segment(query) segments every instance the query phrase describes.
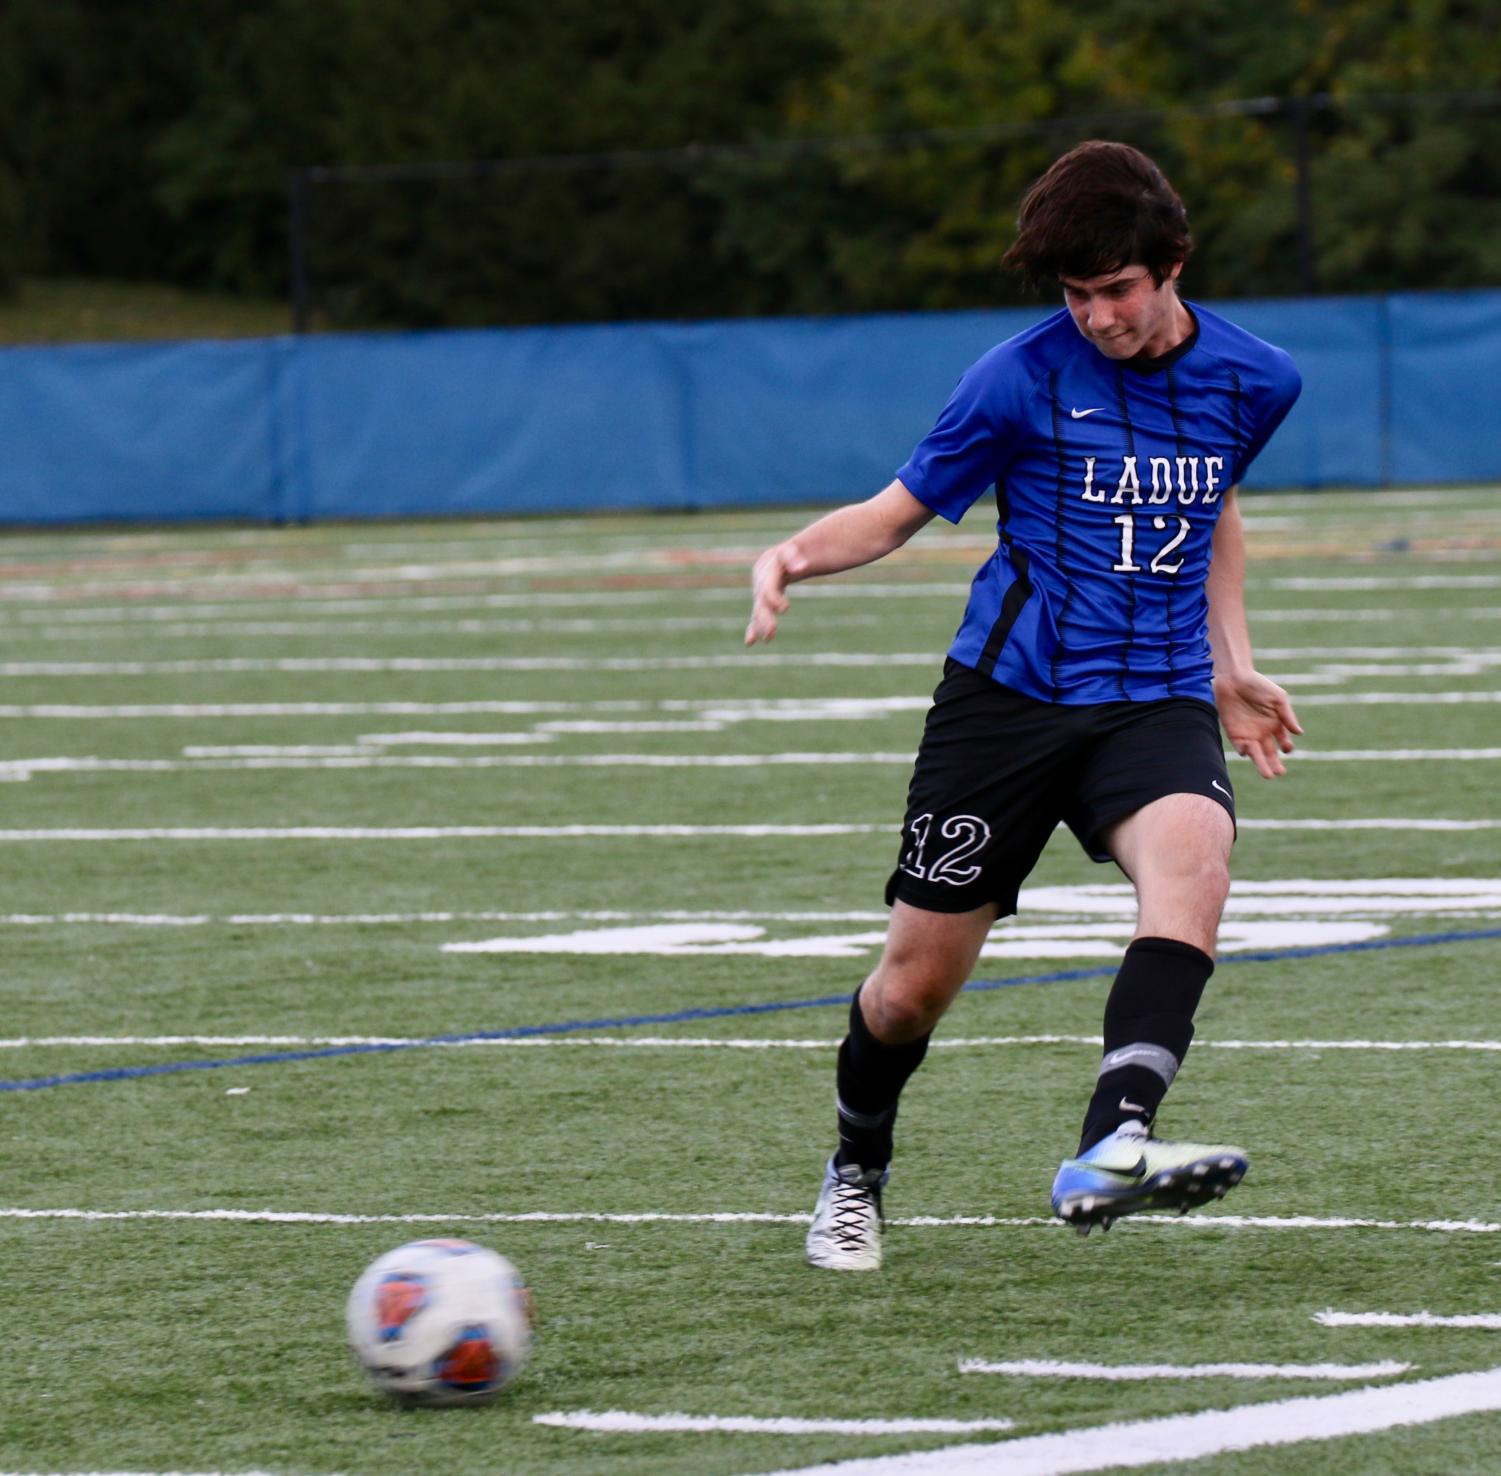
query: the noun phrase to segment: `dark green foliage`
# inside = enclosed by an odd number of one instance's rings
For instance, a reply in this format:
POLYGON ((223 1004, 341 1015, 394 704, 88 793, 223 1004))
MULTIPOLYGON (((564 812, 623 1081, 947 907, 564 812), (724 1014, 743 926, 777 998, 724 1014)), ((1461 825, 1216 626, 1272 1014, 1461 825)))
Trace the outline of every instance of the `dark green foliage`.
POLYGON ((263 296, 287 288, 290 171, 491 159, 501 167, 480 177, 317 182, 309 189, 309 257, 318 323, 328 326, 476 324, 981 307, 1022 295, 997 269, 1024 186, 1065 146, 1103 132, 1157 154, 1189 204, 1198 244, 1188 286, 1203 297, 1492 284, 1501 277, 1501 99, 1437 101, 1433 95, 1501 89, 1489 7, 1470 0, 1267 0, 1255 6, 1165 6, 1154 0, 435 0, 8 0, 0 21, 0 287, 20 273, 151 278, 263 296), (1295 123, 1287 113, 1207 111, 1245 98, 1313 98, 1306 136, 1311 215, 1299 223, 1295 123))

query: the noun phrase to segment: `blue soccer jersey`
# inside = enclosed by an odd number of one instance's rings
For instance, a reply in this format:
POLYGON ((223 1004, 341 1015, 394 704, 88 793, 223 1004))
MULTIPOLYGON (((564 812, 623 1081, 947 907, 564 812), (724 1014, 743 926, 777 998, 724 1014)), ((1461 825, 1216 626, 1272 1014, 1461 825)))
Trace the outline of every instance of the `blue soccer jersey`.
POLYGON ((912 495, 955 524, 982 494, 994 486, 998 512, 999 547, 974 578, 965 616, 948 653, 957 661, 1037 700, 1072 704, 1212 697, 1206 585, 1213 531, 1227 490, 1240 480, 1298 397, 1301 380, 1289 356, 1201 307, 1191 306, 1197 328, 1183 344, 1151 364, 1112 361, 1083 337, 1065 310, 991 350, 964 374, 934 428, 896 475, 912 495))

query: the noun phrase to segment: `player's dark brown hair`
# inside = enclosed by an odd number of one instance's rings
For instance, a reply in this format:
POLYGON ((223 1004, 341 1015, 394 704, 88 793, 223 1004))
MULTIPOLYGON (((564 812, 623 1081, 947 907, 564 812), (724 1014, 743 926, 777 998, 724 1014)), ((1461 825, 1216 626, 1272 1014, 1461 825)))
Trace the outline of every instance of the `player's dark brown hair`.
POLYGON ((1005 266, 1017 270, 1039 286, 1055 286, 1059 278, 1086 279, 1115 272, 1137 262, 1147 267, 1159 287, 1175 264, 1187 259, 1193 245, 1183 202, 1156 164, 1140 151, 1124 143, 1096 140, 1083 143, 1057 159, 1029 190, 1020 207, 1017 238, 1002 259, 1005 266))

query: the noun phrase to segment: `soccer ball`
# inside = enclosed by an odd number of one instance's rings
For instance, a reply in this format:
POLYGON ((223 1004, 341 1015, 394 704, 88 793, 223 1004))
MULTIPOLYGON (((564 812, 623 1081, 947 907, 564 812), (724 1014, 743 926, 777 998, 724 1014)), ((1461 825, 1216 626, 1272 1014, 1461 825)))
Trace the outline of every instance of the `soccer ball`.
POLYGON ((529 1297, 520 1275, 508 1260, 487 1248, 458 1239, 429 1239, 408 1243, 376 1259, 355 1282, 346 1307, 348 1338, 355 1355, 376 1387, 402 1404, 437 1406, 483 1403, 498 1394, 517 1374, 528 1356, 532 1334, 529 1297))

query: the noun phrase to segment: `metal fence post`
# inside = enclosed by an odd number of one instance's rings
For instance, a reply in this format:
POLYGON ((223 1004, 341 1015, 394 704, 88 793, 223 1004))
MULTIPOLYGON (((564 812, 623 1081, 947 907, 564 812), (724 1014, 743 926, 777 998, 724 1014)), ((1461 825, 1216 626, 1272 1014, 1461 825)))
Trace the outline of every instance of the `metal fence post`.
POLYGON ((1318 278, 1316 248, 1314 235, 1309 134, 1310 99, 1304 95, 1289 100, 1293 128, 1297 241, 1300 289, 1305 296, 1315 294, 1318 289, 1318 278))
POLYGON ((299 168, 290 171, 288 179, 290 277, 292 332, 302 335, 310 330, 311 289, 308 265, 307 225, 308 221, 308 170, 299 168))

